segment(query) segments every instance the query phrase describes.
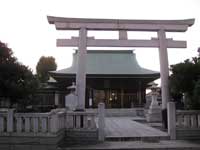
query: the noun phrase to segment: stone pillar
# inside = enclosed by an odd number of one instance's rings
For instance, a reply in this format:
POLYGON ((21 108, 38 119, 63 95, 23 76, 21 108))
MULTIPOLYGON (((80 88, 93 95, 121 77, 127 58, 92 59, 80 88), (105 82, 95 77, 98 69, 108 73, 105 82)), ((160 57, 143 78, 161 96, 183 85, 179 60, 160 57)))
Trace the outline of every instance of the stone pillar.
POLYGON ((128 35, 126 30, 120 30, 118 31, 119 35, 119 40, 127 40, 128 39, 128 35))
POLYGON ((93 96, 92 92, 93 94, 93 89, 91 87, 89 90, 89 108, 92 108, 93 106, 93 97, 92 94, 93 96))
POLYGON ((167 128, 167 102, 168 102, 170 97, 169 94, 169 80, 168 82, 169 74, 168 61, 167 44, 166 35, 164 30, 162 29, 158 31, 159 46, 159 50, 160 66, 161 83, 162 102, 162 116, 163 124, 164 128, 167 128))
POLYGON ((160 65, 161 82, 162 96, 162 109, 166 109, 167 107, 167 103, 169 100, 169 83, 168 81, 169 75, 168 60, 167 45, 166 35, 164 30, 160 30, 159 32, 158 30, 159 45, 159 49, 160 65))
POLYGON ((79 32, 79 37, 78 54, 78 68, 76 76, 76 93, 78 97, 77 111, 78 110, 84 110, 85 108, 85 98, 86 82, 86 63, 87 47, 87 32, 86 28, 81 28, 79 32))
POLYGON ((170 135, 170 139, 173 140, 177 139, 176 138, 176 112, 175 103, 173 102, 169 102, 167 106, 168 112, 167 110, 168 114, 168 134, 170 135))
POLYGON ((33 117, 32 119, 33 123, 32 121, 33 125, 33 132, 36 133, 39 131, 39 118, 37 117, 33 117))
POLYGON ((17 125, 16 123, 16 128, 17 132, 20 132, 18 133, 22 132, 22 117, 18 117, 20 116, 16 117, 16 121, 17 125))
POLYGON ((58 120, 59 122, 57 112, 53 112, 53 114, 51 114, 50 125, 50 132, 53 133, 57 133, 58 129, 58 122, 59 124, 58 120))
POLYGON ((98 124, 99 128, 98 133, 98 140, 103 142, 105 139, 105 130, 104 132, 105 128, 105 104, 103 103, 99 103, 98 106, 98 118, 99 116, 98 120, 98 124))
POLYGON ((121 108, 124 108, 124 90, 125 89, 121 88, 121 108))
POLYGON ((139 81, 139 87, 138 96, 138 100, 139 108, 142 103, 142 92, 141 92, 142 90, 141 85, 141 81, 139 81))
POLYGON ((8 109, 7 116, 7 132, 13 132, 13 127, 14 127, 13 123, 14 117, 14 109, 8 109))
POLYGON ((48 128, 47 129, 48 125, 47 122, 49 121, 47 119, 49 118, 43 117, 41 119, 41 130, 43 133, 47 132, 48 128))
POLYGON ((30 132, 31 128, 31 121, 29 117, 25 117, 25 132, 30 132))
POLYGON ((58 106, 59 106, 59 94, 56 90, 55 95, 55 105, 58 106))
POLYGON ((4 132, 4 125, 5 121, 3 116, 0 116, 0 132, 4 132))

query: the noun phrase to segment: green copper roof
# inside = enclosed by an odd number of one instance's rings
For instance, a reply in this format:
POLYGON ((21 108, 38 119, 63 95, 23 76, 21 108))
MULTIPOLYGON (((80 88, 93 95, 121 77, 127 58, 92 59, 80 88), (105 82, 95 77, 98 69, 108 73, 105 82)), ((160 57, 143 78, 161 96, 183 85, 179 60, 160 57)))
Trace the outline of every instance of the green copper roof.
MULTIPOLYGON (((152 75, 154 74, 158 76, 159 72, 154 71, 142 68, 141 68, 137 62, 135 54, 133 51, 129 50, 102 50, 88 50, 87 53, 87 58, 86 73, 89 75, 152 75)), ((77 53, 73 53, 73 62, 71 67, 64 69, 56 71, 52 71, 51 73, 56 74, 76 74, 77 70, 77 53)))

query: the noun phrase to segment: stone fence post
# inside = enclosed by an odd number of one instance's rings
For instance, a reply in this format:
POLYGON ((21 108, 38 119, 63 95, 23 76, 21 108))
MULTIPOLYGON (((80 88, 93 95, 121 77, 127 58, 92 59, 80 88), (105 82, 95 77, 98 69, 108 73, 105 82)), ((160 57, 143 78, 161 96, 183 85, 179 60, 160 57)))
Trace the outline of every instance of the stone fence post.
POLYGON ((167 106, 168 120, 168 134, 170 135, 170 139, 173 140, 177 139, 176 138, 176 112, 175 103, 173 102, 168 102, 167 106))
POLYGON ((98 106, 98 128, 99 126, 98 133, 98 140, 103 142, 105 138, 105 130, 104 132, 105 126, 105 104, 103 103, 99 103, 98 106))
POLYGON ((13 127, 14 127, 13 123, 14 117, 14 110, 16 109, 8 109, 7 116, 7 132, 13 132, 13 127))
POLYGON ((53 112, 53 114, 51 114, 50 123, 50 132, 53 133, 57 133, 58 129, 59 119, 58 121, 58 116, 57 112, 53 112))

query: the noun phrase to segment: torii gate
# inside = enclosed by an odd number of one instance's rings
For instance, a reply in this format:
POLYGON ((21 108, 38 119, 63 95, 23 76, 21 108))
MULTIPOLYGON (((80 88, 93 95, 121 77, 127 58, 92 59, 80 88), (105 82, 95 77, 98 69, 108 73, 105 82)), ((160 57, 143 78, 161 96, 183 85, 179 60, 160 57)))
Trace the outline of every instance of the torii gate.
POLYGON ((85 97, 86 75, 86 61, 87 47, 150 47, 159 48, 160 68, 161 76, 162 100, 162 110, 165 110, 167 107, 167 103, 169 100, 169 90, 168 79, 169 75, 168 60, 167 48, 186 48, 186 41, 178 41, 171 39, 166 39, 166 32, 183 32, 187 31, 188 27, 194 25, 194 19, 180 20, 126 20, 104 19, 91 19, 71 18, 67 18, 47 16, 49 24, 54 24, 57 30, 79 30, 79 37, 73 37, 70 39, 57 39, 57 46, 64 47, 78 47, 78 68, 76 76, 76 91, 78 98, 78 109, 85 110, 85 97), (96 39, 93 37, 87 37, 87 30, 103 30, 118 31, 119 35, 119 39, 96 39), (143 40, 133 39, 129 40, 127 36, 127 31, 144 31, 157 32, 158 38, 152 38, 149 40, 143 40))

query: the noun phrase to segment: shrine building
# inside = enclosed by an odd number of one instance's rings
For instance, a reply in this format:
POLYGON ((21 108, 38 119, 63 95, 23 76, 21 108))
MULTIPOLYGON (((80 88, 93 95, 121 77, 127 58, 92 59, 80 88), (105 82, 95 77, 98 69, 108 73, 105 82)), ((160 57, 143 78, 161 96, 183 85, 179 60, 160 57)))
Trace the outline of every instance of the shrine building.
MULTIPOLYGON (((131 50, 88 50, 86 58, 86 85, 85 104, 85 108, 96 108, 99 102, 104 102, 106 108, 122 108, 141 107, 145 104, 145 100, 146 90, 148 83, 160 77, 160 73, 155 71, 150 70, 140 67, 136 59, 135 53, 131 50)), ((64 107, 64 98, 66 94, 70 92, 67 87, 72 85, 72 83, 76 81, 76 77, 78 61, 77 50, 73 55, 73 59, 72 66, 68 68, 56 71, 51 71, 49 75, 57 81, 52 84, 57 87, 56 91, 57 95, 57 99, 59 99, 59 103, 64 107)))

